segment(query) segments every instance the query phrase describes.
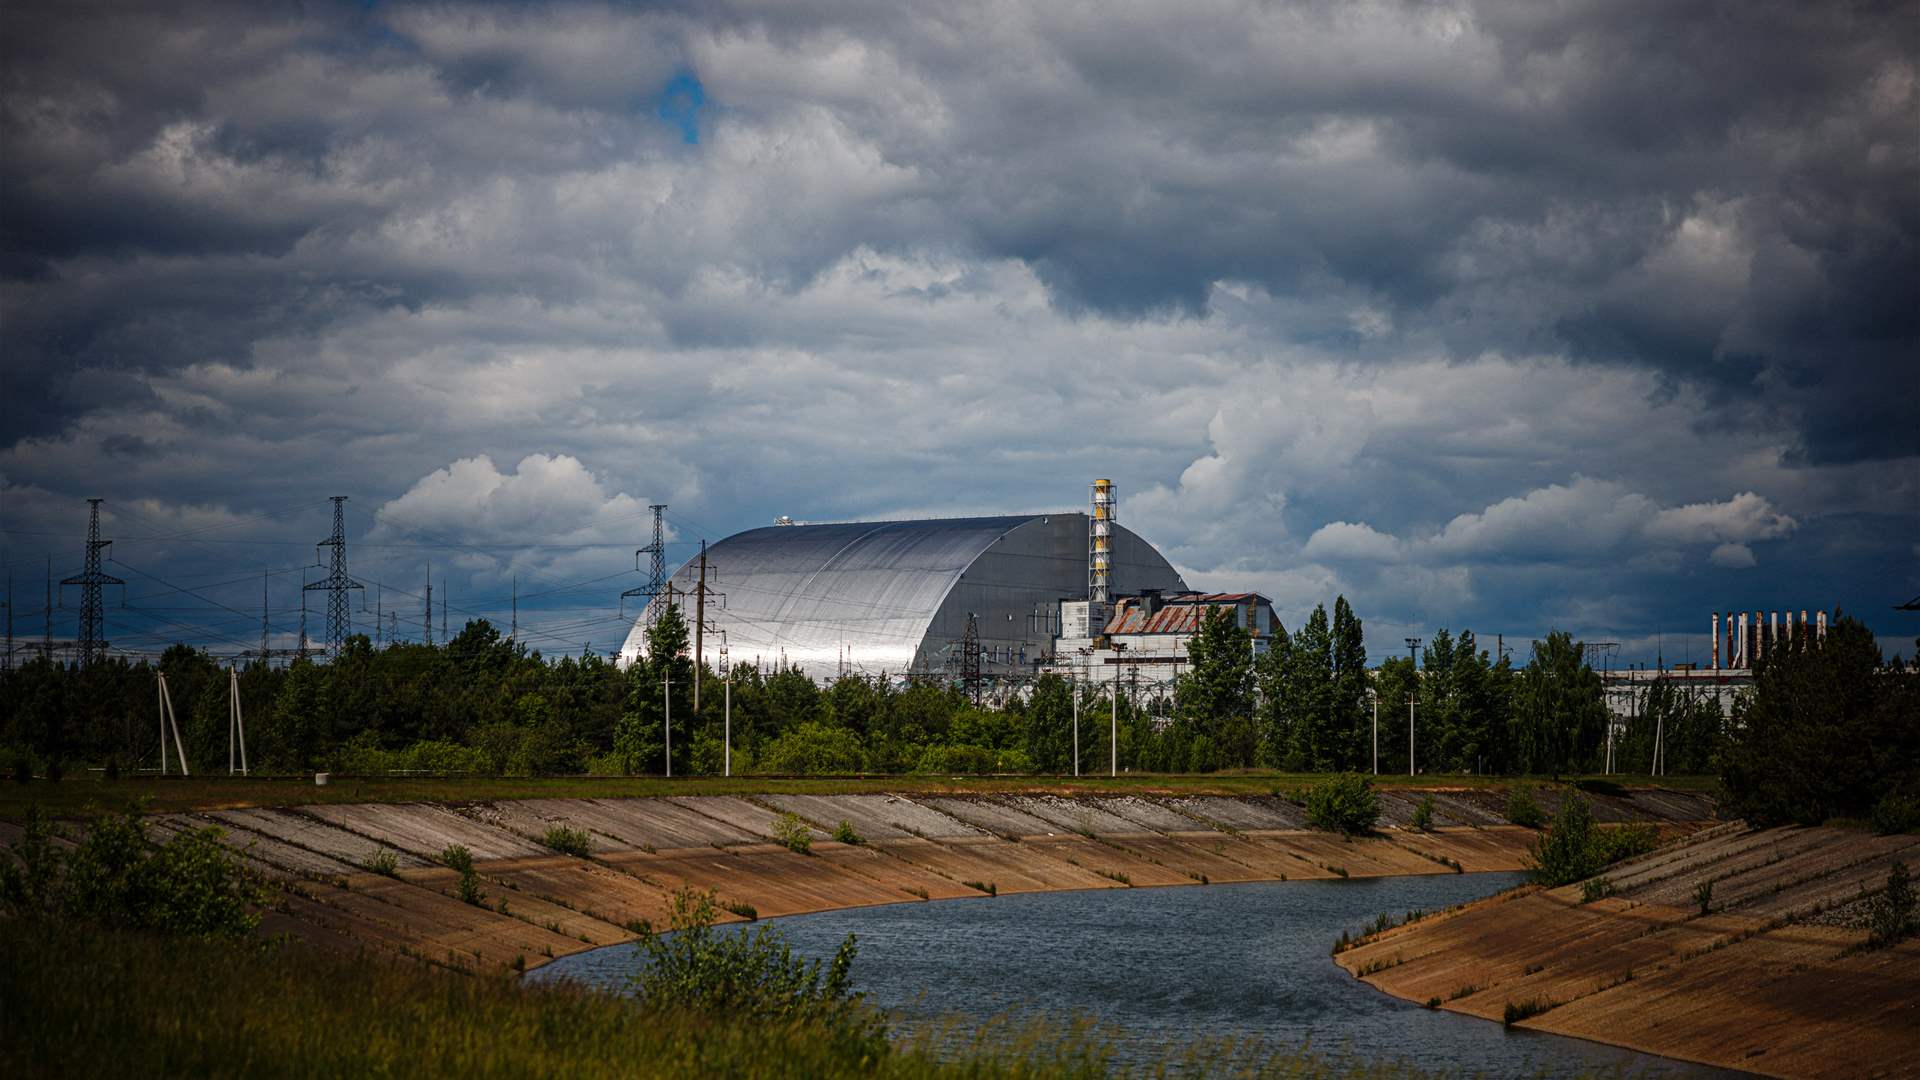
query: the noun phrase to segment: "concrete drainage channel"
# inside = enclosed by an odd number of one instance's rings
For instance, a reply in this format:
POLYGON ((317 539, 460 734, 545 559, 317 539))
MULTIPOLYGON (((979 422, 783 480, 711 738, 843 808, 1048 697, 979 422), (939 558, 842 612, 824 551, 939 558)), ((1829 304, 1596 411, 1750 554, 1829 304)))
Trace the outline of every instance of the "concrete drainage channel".
MULTIPOLYGON (((869 905, 1023 892, 1520 869, 1534 832, 1501 822, 1496 794, 1435 791, 1435 829, 1419 833, 1403 826, 1414 802, 1396 791, 1386 804, 1379 836, 1351 840, 1306 830, 1299 807, 1274 797, 1010 794, 980 795, 762 795, 518 800, 449 805, 414 803, 255 808, 157 816, 157 831, 217 824, 250 865, 284 884, 286 901, 262 926, 343 950, 370 946, 465 970, 532 967, 558 955, 631 939, 639 926, 664 924, 675 889, 713 889, 734 920, 869 905), (460 875, 443 865, 442 853, 456 845, 472 853, 480 903, 457 900, 460 875), (796 851, 778 841, 776 818, 797 816, 796 851), (547 843, 554 828, 568 836, 566 855, 547 843), (833 840, 843 821, 857 843, 833 840)), ((1699 796, 1663 791, 1599 798, 1603 818, 1653 820, 1675 834, 1709 824, 1713 805, 1699 796)))

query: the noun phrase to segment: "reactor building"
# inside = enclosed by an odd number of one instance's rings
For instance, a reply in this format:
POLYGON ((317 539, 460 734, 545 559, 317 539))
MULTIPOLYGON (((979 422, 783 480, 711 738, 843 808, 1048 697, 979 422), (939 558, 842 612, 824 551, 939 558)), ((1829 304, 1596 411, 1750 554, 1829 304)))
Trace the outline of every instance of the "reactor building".
MULTIPOLYGON (((971 677, 997 683, 1054 669, 1060 642, 1098 640, 1117 611, 1131 610, 1115 598, 1191 596, 1181 575, 1151 544, 1115 521, 1112 483, 1095 482, 1088 512, 818 524, 778 524, 734 534, 705 549, 707 601, 698 605, 699 560, 690 560, 668 577, 669 595, 691 622, 702 605, 706 624, 698 659, 716 667, 739 664, 798 669, 822 681, 849 674, 907 679, 971 677)), ((645 611, 631 629, 619 655, 628 663, 645 653, 645 611)))

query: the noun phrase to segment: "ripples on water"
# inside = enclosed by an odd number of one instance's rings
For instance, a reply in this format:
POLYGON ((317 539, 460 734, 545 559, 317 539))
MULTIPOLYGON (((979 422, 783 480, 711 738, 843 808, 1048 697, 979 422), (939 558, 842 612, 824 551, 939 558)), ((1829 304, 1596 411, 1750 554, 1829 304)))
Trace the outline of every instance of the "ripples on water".
MULTIPOLYGON (((1149 1059, 1199 1038, 1260 1038, 1268 1047, 1311 1047, 1369 1058, 1406 1059, 1424 1068, 1503 1076, 1734 1076, 1741 1075, 1539 1032, 1505 1030, 1500 1024, 1425 1008, 1382 994, 1330 962, 1329 949, 1342 930, 1356 930, 1382 912, 1398 918, 1411 908, 1431 911, 1507 888, 1523 876, 1502 873, 1037 893, 844 910, 766 920, 779 928, 800 956, 827 959, 849 931, 858 935, 857 986, 909 1031, 944 1017, 1085 1016, 1115 1033, 1117 1055, 1123 1060, 1149 1059)), ((562 957, 528 974, 531 981, 570 978, 621 990, 639 955, 630 943, 562 957)))

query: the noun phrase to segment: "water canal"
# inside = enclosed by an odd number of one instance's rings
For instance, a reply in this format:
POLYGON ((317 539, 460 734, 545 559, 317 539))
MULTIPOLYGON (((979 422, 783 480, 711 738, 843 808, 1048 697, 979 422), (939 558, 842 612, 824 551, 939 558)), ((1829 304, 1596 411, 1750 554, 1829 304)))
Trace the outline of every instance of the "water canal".
MULTIPOLYGON (((908 1028, 944 1017, 985 1018, 1005 1013, 1062 1017, 1085 1015, 1116 1029, 1120 1060, 1152 1060, 1166 1048, 1206 1037, 1259 1038, 1272 1048, 1301 1046, 1377 1059, 1406 1059, 1429 1069, 1503 1076, 1567 1077, 1592 1074, 1673 1077, 1744 1075, 1545 1033, 1505 1029, 1497 1023, 1420 1007, 1378 992, 1331 963, 1328 950, 1342 930, 1356 930, 1379 914, 1436 909, 1496 892, 1523 879, 1517 872, 1040 893, 841 910, 771 919, 803 957, 828 958, 848 931, 859 935, 855 984, 908 1028)), ((639 960, 637 947, 627 943, 563 957, 528 974, 528 980, 576 979, 618 990, 639 960)))

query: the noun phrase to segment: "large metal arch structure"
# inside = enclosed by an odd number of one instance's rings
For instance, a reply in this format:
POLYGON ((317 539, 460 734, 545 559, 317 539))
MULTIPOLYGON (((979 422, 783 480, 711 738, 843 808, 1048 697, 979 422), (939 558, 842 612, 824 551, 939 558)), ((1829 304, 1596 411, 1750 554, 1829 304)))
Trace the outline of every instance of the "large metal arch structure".
MULTIPOLYGON (((717 665, 723 641, 732 663, 795 667, 820 680, 845 672, 893 676, 959 674, 959 646, 970 613, 977 621, 984 674, 1002 676, 1029 673, 1051 647, 1059 601, 1086 598, 1089 519, 1083 512, 1058 514, 777 526, 749 530, 724 539, 706 549, 710 589, 726 600, 707 604, 706 662, 717 665)), ((1167 560, 1141 537, 1116 524, 1112 539, 1112 589, 1117 595, 1148 589, 1184 591, 1185 583, 1167 560)), ((690 561, 671 574, 672 590, 689 606, 697 583, 697 562, 690 561)), ((635 622, 620 653, 624 663, 644 653, 644 617, 635 622)))

